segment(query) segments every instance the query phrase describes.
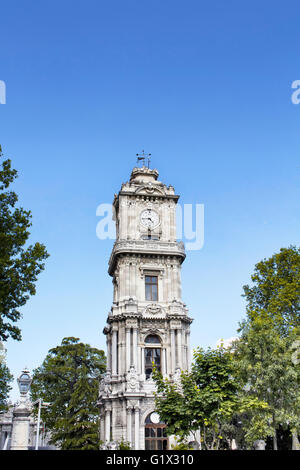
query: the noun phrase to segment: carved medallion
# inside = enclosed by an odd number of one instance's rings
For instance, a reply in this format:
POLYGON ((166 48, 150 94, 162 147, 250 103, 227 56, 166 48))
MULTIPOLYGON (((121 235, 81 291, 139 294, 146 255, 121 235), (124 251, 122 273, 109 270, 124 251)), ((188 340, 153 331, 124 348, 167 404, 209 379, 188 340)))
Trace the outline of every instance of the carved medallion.
POLYGON ((164 309, 160 305, 156 303, 151 303, 153 304, 148 304, 145 308, 143 312, 143 315, 156 315, 164 313, 164 309))

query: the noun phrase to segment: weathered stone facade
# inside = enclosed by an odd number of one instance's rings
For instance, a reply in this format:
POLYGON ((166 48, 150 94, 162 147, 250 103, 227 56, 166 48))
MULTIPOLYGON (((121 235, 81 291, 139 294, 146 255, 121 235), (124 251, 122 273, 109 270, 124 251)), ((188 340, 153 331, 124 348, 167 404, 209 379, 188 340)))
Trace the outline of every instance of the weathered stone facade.
POLYGON ((179 196, 175 195, 174 188, 158 181, 158 171, 144 167, 134 168, 129 182, 123 184, 113 203, 116 226, 116 239, 109 262, 109 273, 113 279, 114 290, 112 307, 107 319, 107 325, 103 331, 107 339, 107 373, 100 386, 101 440, 105 443, 123 440, 130 442, 132 449, 145 449, 145 421, 154 410, 154 397, 155 385, 151 375, 151 363, 153 359, 165 377, 175 381, 181 370, 187 370, 190 366, 190 325, 192 321, 188 315, 188 311, 181 297, 181 265, 185 258, 184 244, 176 241, 176 206, 179 196))

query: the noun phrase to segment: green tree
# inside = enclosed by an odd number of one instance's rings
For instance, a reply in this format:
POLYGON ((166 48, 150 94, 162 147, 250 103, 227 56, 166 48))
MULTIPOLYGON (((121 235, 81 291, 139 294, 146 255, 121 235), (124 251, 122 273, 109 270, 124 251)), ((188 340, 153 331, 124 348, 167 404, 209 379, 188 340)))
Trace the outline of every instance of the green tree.
POLYGON ((292 362, 292 345, 295 339, 295 334, 281 336, 269 315, 261 313, 255 317, 252 315, 251 322, 243 327, 240 339, 233 344, 234 352, 234 363, 236 371, 244 384, 244 390, 245 396, 251 396, 268 403, 268 409, 256 409, 248 415, 249 419, 247 424, 246 441, 251 442, 261 438, 273 437, 273 448, 277 451, 277 432, 279 425, 285 428, 290 428, 295 434, 299 429, 300 419, 299 365, 292 362))
POLYGON ((279 425, 283 427, 289 426, 293 434, 293 440, 297 442, 297 432, 299 432, 299 367, 292 359, 293 345, 299 336, 300 326, 300 250, 293 245, 288 248, 283 248, 268 259, 263 260, 256 264, 254 273, 251 277, 253 284, 244 286, 244 296, 246 300, 246 319, 241 323, 239 331, 241 338, 236 344, 236 366, 240 373, 248 390, 248 394, 257 396, 269 403, 269 413, 254 413, 248 431, 248 438, 273 436, 274 449, 277 449, 277 429, 279 425))
POLYGON ((156 408, 161 418, 167 424, 167 434, 176 435, 184 442, 190 433, 194 434, 194 440, 196 440, 196 432, 200 430, 202 443, 206 449, 218 449, 224 436, 225 427, 230 423, 236 413, 243 413, 255 407, 263 408, 267 406, 255 397, 245 397, 242 393, 240 384, 236 378, 233 364, 232 353, 222 346, 216 349, 209 348, 205 351, 202 347, 194 351, 194 360, 191 372, 182 371, 180 383, 173 382, 168 379, 164 379, 159 372, 155 370, 154 377, 157 385, 156 408))
MULTIPOLYGON (((44 265, 43 261, 49 256, 44 245, 38 243, 28 246, 25 250, 25 246, 30 234, 29 229, 31 225, 31 212, 23 209, 15 207, 18 200, 18 196, 15 192, 7 190, 11 184, 17 177, 17 171, 11 168, 11 160, 8 159, 1 162, 0 177, 0 340, 6 341, 10 337, 16 340, 21 340, 21 331, 15 324, 21 317, 19 308, 26 303, 30 295, 34 295, 36 292, 35 284, 39 273, 44 269, 44 265)), ((0 160, 3 156, 0 145, 0 160)))
POLYGON ((246 323, 257 317, 260 314, 267 315, 272 318, 274 327, 276 327, 282 336, 289 334, 291 330, 300 328, 300 250, 293 245, 288 248, 282 248, 279 253, 275 254, 268 259, 265 259, 255 265, 254 273, 251 277, 253 284, 252 286, 246 285, 243 288, 247 304, 246 310, 247 316, 246 323))
POLYGON ((99 388, 99 381, 106 367, 106 359, 103 351, 80 342, 78 338, 69 337, 63 339, 60 346, 50 349, 42 365, 34 371, 31 389, 32 401, 41 398, 46 402, 50 402, 50 406, 43 410, 41 415, 46 427, 51 432, 51 442, 64 450, 99 450, 99 410, 97 404, 99 388))
POLYGON ((0 412, 6 411, 7 407, 7 402, 10 390, 11 390, 10 382, 14 379, 5 363, 5 350, 2 343, 0 341, 0 412))

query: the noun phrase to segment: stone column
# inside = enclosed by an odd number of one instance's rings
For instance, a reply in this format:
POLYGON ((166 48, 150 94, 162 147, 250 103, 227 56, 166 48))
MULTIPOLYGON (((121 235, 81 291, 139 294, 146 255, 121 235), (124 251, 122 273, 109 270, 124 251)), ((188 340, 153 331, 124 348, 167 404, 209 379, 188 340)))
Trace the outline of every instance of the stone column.
POLYGON ((135 450, 139 450, 139 408, 140 407, 136 406, 134 411, 135 417, 135 450))
POLYGON ((181 300, 182 298, 182 291, 181 274, 181 267, 179 266, 177 271, 178 279, 178 299, 181 300))
POLYGON ((126 294, 125 293, 125 268, 124 264, 120 264, 119 271, 119 299, 117 300, 123 300, 126 294))
POLYGON ((137 374, 139 374, 141 373, 141 348, 139 344, 139 343, 138 341, 137 350, 137 370, 136 368, 137 374))
POLYGON ((171 280, 170 276, 171 274, 169 260, 168 260, 166 264, 166 273, 165 277, 166 293, 166 301, 168 301, 168 302, 172 300, 171 297, 171 280))
POLYGON ((103 407, 103 404, 101 404, 100 413, 100 440, 104 442, 105 442, 105 411, 103 407))
POLYGON ((144 348, 141 348, 141 374, 143 374, 144 376, 145 372, 145 355, 144 348))
POLYGON ((171 223, 170 210, 170 205, 168 204, 165 205, 164 218, 166 222, 165 224, 166 240, 169 241, 170 241, 171 237, 170 230, 171 223))
POLYGON ((131 446, 132 442, 132 409, 130 405, 128 405, 127 408, 127 440, 130 444, 131 446))
POLYGON ((174 374, 176 367, 176 360, 175 337, 175 330, 173 329, 171 329, 171 348, 172 366, 172 371, 174 374))
POLYGON ((186 330, 184 329, 182 329, 182 368, 183 370, 187 370, 187 362, 186 345, 186 330))
POLYGON ((125 372, 128 372, 125 370, 125 363, 123 354, 124 340, 125 342, 124 333, 124 327, 123 327, 121 322, 120 321, 119 326, 117 339, 118 341, 118 345, 117 350, 118 354, 117 371, 118 375, 120 375, 125 372))
POLYGON ((111 335, 109 334, 108 333, 106 338, 107 348, 107 370, 110 370, 110 372, 112 367, 111 360, 111 335))
POLYGON ((173 287, 174 291, 173 292, 173 297, 177 300, 179 300, 179 295, 178 270, 177 266, 174 261, 173 270, 173 287))
POLYGON ((131 354, 131 329, 128 327, 126 327, 126 372, 128 372, 130 368, 131 354))
POLYGON ((117 330, 113 330, 112 333, 112 376, 118 375, 117 374, 117 330))
POLYGON ((131 282, 131 296, 136 297, 136 275, 137 277, 136 268, 136 262, 133 260, 131 264, 131 274, 130 278, 131 282))
POLYGON ((175 296, 174 281, 174 274, 173 261, 171 266, 170 264, 169 274, 170 284, 170 289, 169 300, 172 301, 173 301, 175 296))
POLYGON ((125 266, 125 295, 126 297, 130 296, 130 265, 129 261, 126 261, 125 266))
POLYGON ((123 218, 122 216, 123 224, 123 235, 124 239, 128 239, 128 225, 127 208, 127 198, 126 195, 123 199, 122 203, 123 209, 123 218))
POLYGON ((111 412, 110 408, 107 408, 105 412, 105 441, 108 442, 110 441, 110 424, 111 426, 110 420, 111 416, 111 412))
POLYGON ((172 300, 176 299, 176 301, 178 297, 177 294, 177 278, 176 265, 174 260, 173 259, 172 266, 173 266, 172 269, 172 300))
POLYGON ((182 331, 183 330, 179 329, 177 331, 177 355, 178 353, 177 360, 178 364, 177 364, 181 369, 182 367, 182 331))
POLYGON ((187 368, 190 373, 191 368, 191 364, 190 351, 190 330, 187 330, 187 368))
POLYGON ((137 369, 137 329, 135 326, 133 329, 133 364, 135 368, 136 371, 137 369))
POLYGON ((22 404, 22 402, 14 408, 13 413, 12 429, 11 446, 11 450, 28 450, 29 437, 30 417, 31 410, 30 409, 29 403, 24 401, 22 404))
POLYGON ((162 351, 162 374, 164 377, 167 373, 166 362, 166 348, 163 348, 162 351))

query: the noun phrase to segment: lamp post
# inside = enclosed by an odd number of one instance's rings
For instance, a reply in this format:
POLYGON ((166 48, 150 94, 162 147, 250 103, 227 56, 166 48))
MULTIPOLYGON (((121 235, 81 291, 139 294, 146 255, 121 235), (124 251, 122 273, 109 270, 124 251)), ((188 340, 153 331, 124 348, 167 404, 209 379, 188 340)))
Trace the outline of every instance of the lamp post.
POLYGON ((12 434, 11 445, 11 450, 28 450, 29 436, 29 431, 31 408, 31 404, 27 396, 29 391, 32 380, 28 369, 25 367, 18 378, 17 381, 19 388, 20 394, 20 398, 19 402, 15 406, 13 412, 12 434))

